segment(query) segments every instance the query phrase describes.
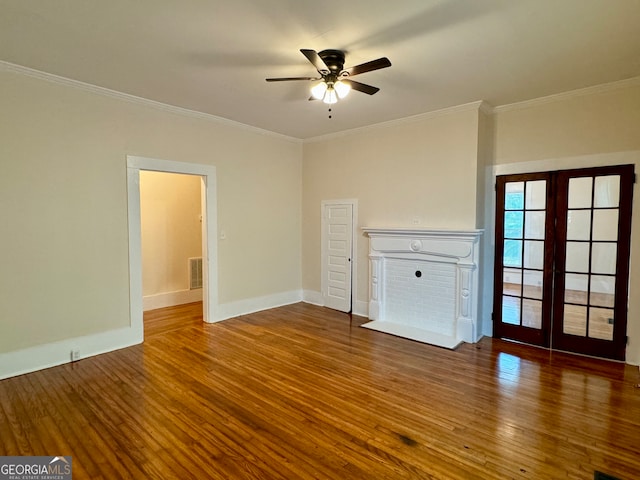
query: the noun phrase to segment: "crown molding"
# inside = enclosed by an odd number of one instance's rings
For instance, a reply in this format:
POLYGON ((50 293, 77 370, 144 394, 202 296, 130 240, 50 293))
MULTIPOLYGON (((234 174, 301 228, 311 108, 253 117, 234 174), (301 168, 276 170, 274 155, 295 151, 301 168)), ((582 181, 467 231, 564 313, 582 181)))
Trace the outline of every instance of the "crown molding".
POLYGON ((487 115, 490 115, 494 113, 494 111, 495 107, 483 100, 482 99, 479 103, 479 108, 478 106, 479 111, 487 115))
POLYGON ((415 115, 369 125, 341 131, 320 136, 308 138, 303 141, 305 143, 314 143, 366 132, 389 128, 404 124, 417 122, 446 115, 470 111, 484 111, 482 112, 492 111, 491 107, 485 101, 476 101, 464 104, 423 113, 415 115))
POLYGON ((640 76, 631 78, 583 88, 555 94, 514 103, 497 106, 492 108, 492 113, 499 113, 529 108, 546 104, 570 99, 578 97, 614 91, 619 89, 640 86, 640 76))
POLYGON ((8 72, 27 76, 48 82, 77 89, 131 103, 191 118, 199 119, 239 129, 256 134, 275 138, 298 144, 302 143, 301 139, 296 138, 259 128, 214 115, 164 103, 110 89, 61 76, 0 60, 0 71, 8 72))
POLYGON ((619 89, 640 86, 640 76, 608 83, 583 88, 509 104, 493 106, 483 100, 468 103, 361 127, 341 131, 306 139, 295 138, 214 115, 164 103, 49 73, 5 61, 0 60, 0 71, 24 75, 52 83, 69 87, 131 103, 191 118, 195 118, 282 140, 296 144, 313 143, 360 133, 393 127, 403 124, 416 122, 445 115, 453 114, 472 110, 476 110, 487 115, 524 109, 578 97, 614 91, 619 89))

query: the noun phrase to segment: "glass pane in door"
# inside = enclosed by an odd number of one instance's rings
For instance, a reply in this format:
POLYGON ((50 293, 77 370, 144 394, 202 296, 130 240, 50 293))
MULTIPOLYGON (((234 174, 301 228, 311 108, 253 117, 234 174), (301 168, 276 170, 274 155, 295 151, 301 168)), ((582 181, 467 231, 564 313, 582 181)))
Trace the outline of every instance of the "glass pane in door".
POLYGON ((524 275, 523 286, 523 296, 528 298, 537 299, 542 299, 543 271, 526 270, 524 275))
POLYGON ((507 238, 517 239, 522 238, 523 233, 524 217, 524 211, 505 211, 504 226, 504 237, 507 238))
POLYGON ((520 298, 504 295, 502 301, 502 322, 513 325, 520 325, 521 300, 520 298))
POLYGON ((532 241, 526 240, 524 246, 524 267, 529 269, 533 269, 542 270, 544 265, 544 241, 532 241))
POLYGON ((532 180, 526 182, 526 210, 546 210, 546 200, 547 180, 532 180))
POLYGON ((522 270, 515 268, 505 268, 503 271, 503 294, 518 297, 522 296, 522 270))
POLYGON ((567 240, 586 241, 590 240, 591 224, 591 210, 569 210, 567 217, 567 240))
POLYGON ((589 270, 589 254, 590 246, 588 242, 567 242, 566 247, 566 263, 565 270, 568 272, 578 272, 587 273, 589 270))
POLYGON ((525 230, 525 237, 528 239, 544 240, 545 236, 545 211, 526 211, 525 230))
POLYGON ((563 331, 564 333, 583 337, 586 336, 587 322, 587 307, 575 305, 565 304, 564 310, 563 327, 563 331))
POLYGON ((522 240, 504 240, 504 246, 503 263, 505 267, 522 267, 522 240))
POLYGON ((618 209, 599 209, 593 211, 593 241, 617 241, 618 235, 618 209))
POLYGON ((594 207, 597 208, 618 208, 620 199, 620 182, 621 178, 620 175, 610 175, 606 176, 599 176, 595 178, 594 207))
POLYGON ((590 304, 594 306, 613 308, 615 303, 615 276, 592 275, 591 277, 590 304))
POLYGON ((575 177, 569 179, 568 202, 568 208, 570 209, 591 208, 592 204, 592 191, 593 181, 592 177, 575 177))
POLYGON ((583 274, 565 273, 565 303, 569 303, 583 305, 588 305, 589 288, 588 284, 589 280, 589 275, 583 274))
POLYGON ((523 312, 522 325, 528 327, 538 329, 542 328, 542 301, 539 300, 523 299, 523 312))
POLYGON ((594 273, 615 275, 616 271, 616 258, 617 244, 615 243, 610 242, 606 243, 593 243, 592 247, 591 270, 594 273))
POLYGON ((589 308, 589 330, 588 335, 590 338, 594 338, 606 340, 613 340, 614 313, 613 309, 593 308, 589 308))

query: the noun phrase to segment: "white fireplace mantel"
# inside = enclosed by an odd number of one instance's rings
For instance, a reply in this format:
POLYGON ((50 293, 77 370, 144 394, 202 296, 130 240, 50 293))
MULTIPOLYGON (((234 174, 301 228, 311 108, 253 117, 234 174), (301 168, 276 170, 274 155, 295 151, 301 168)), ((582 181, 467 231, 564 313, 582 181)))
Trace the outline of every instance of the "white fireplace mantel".
POLYGON ((479 240, 483 230, 456 230, 364 227, 363 231, 370 237, 370 277, 369 322, 364 327, 448 348, 454 348, 461 342, 475 343, 479 339, 478 316, 478 278, 479 240))

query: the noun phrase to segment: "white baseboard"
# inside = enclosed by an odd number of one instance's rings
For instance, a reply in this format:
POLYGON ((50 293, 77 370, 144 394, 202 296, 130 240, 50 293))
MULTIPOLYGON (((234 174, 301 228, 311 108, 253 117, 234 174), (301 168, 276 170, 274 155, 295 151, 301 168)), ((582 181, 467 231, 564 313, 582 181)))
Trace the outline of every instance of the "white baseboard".
POLYGON ((167 307, 202 301, 202 289, 194 289, 192 290, 183 290, 146 296, 143 297, 143 310, 146 311, 167 307))
POLYGON ((75 350, 79 351, 79 359, 86 358, 142 343, 143 339, 143 332, 133 327, 127 327, 119 329, 60 341, 28 348, 12 352, 0 353, 0 380, 60 365, 71 362, 71 352, 75 350))
MULTIPOLYGON (((303 290, 303 296, 302 301, 310 304, 322 307, 325 306, 323 296, 321 292, 317 291, 307 290, 303 290)), ((352 314, 363 317, 368 318, 368 304, 369 303, 357 300, 353 302, 352 309, 352 314)))
POLYGON ((365 302, 356 300, 353 305, 352 310, 352 314, 355 315, 363 317, 368 318, 368 302, 365 302))
POLYGON ((318 306, 324 306, 324 301, 322 293, 318 291, 307 290, 303 290, 303 302, 318 306))
POLYGON ((301 290, 285 292, 259 297, 222 304, 217 307, 215 322, 220 321, 239 316, 295 303, 302 301, 303 295, 301 290))
MULTIPOLYGON (((0 380, 60 365, 71 362, 71 351, 78 350, 82 359, 135 345, 143 342, 143 330, 130 327, 119 329, 91 335, 62 340, 57 342, 36 346, 12 352, 0 353, 0 380)), ((284 305, 300 302, 302 298, 302 292, 298 290, 220 305, 218 309, 218 316, 217 321, 284 305)), ((168 298, 178 298, 186 301, 174 304, 189 303, 202 299, 200 290, 200 298, 196 300, 192 297, 181 295, 173 296, 153 296, 168 298)), ((163 308, 155 306, 160 303, 151 303, 152 308, 163 308)), ((150 302, 156 302, 154 297, 150 302)))
POLYGON ((492 320, 485 320, 483 323, 483 327, 481 332, 480 332, 482 336, 491 337, 493 337, 493 324, 492 320))
MULTIPOLYGON (((141 329, 130 327, 120 329, 74 338, 28 348, 12 352, 0 353, 0 380, 60 365, 71 362, 71 350, 78 350, 82 359, 143 343, 143 333, 141 329)), ((318 305, 317 301, 319 292, 297 290, 288 292, 223 304, 219 306, 218 321, 242 315, 303 301, 318 305)), ((355 301, 353 314, 366 317, 367 303, 355 301)), ((639 364, 638 358, 628 358, 627 363, 634 365, 639 364)))

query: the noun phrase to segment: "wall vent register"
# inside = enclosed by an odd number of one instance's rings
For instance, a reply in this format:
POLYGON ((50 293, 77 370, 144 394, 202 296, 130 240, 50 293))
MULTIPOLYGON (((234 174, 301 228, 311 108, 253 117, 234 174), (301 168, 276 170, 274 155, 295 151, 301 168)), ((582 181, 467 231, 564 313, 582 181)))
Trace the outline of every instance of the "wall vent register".
POLYGON ((188 259, 189 265, 190 290, 198 289, 203 287, 202 257, 194 257, 188 259))

